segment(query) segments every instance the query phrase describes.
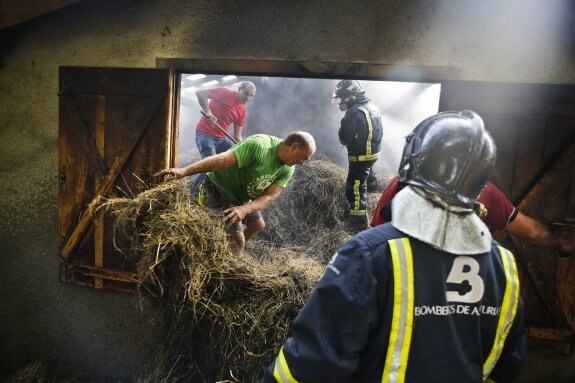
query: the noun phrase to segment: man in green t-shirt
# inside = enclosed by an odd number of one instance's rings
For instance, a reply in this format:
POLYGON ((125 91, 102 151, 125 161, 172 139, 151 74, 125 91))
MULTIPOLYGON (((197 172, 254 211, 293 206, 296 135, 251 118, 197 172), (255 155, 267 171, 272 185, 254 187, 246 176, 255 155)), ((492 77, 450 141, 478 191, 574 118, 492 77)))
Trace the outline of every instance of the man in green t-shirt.
POLYGON ((249 137, 228 151, 205 158, 184 168, 170 168, 159 171, 155 176, 167 175, 169 179, 177 179, 195 174, 207 172, 206 189, 206 207, 225 208, 224 213, 234 244, 239 252, 250 238, 266 226, 260 211, 276 198, 292 177, 295 165, 300 165, 311 158, 316 148, 314 137, 306 132, 298 131, 290 134, 283 140, 269 135, 257 134, 249 137))

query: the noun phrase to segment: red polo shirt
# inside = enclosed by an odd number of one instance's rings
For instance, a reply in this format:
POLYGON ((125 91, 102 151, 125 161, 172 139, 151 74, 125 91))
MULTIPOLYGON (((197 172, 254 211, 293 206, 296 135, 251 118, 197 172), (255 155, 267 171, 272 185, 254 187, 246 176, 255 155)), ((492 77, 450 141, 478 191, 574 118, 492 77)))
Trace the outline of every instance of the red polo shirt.
MULTIPOLYGON (((227 132, 232 123, 236 126, 243 126, 244 122, 246 109, 244 104, 237 103, 236 98, 236 92, 226 88, 215 88, 209 90, 209 106, 212 113, 218 119, 217 124, 227 132)), ((225 137, 225 134, 215 126, 210 124, 208 120, 202 115, 199 122, 196 127, 196 132, 199 132, 221 138, 225 137)))

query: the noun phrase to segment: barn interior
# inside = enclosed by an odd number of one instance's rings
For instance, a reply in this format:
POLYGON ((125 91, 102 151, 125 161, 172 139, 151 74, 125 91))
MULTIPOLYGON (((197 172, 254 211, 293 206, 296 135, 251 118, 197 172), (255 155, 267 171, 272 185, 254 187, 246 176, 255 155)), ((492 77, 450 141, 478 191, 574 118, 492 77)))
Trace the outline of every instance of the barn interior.
MULTIPOLYGON (((0 200, 1 295, 0 332, 0 371, 11 373, 39 360, 52 376, 98 381, 130 381, 141 375, 154 356, 160 335, 153 308, 154 291, 143 298, 111 243, 110 222, 103 217, 96 223, 88 208, 92 199, 120 186, 136 194, 143 183, 124 176, 134 174, 144 181, 165 165, 187 162, 193 149, 193 129, 200 113, 193 96, 194 75, 201 74, 221 80, 227 76, 252 80, 258 84, 258 95, 248 109, 248 130, 279 135, 302 126, 318 137, 318 151, 342 165, 346 154, 336 140, 341 113, 330 101, 334 84, 342 77, 362 81, 385 115, 384 148, 388 154, 377 163, 380 174, 396 170, 403 137, 415 123, 437 111, 471 109, 481 114, 499 149, 493 181, 521 211, 556 230, 572 231, 575 217, 575 172, 571 165, 575 149, 575 5, 570 0, 501 2, 493 0, 473 3, 445 0, 439 2, 370 0, 354 5, 341 1, 244 1, 59 0, 19 2, 7 0, 0 7, 0 78, 3 196, 0 200)), ((518 382, 575 381, 575 257, 560 257, 553 251, 532 246, 502 232, 495 237, 516 254, 520 268, 530 347, 527 362, 518 382)))

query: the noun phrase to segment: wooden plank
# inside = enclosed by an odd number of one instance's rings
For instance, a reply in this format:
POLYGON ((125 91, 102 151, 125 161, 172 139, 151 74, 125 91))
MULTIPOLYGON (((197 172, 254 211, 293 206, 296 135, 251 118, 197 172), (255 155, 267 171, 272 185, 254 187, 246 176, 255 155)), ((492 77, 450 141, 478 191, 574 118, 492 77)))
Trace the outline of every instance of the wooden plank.
MULTIPOLYGON (((77 106, 70 97, 62 96, 59 103, 59 193, 60 197, 59 210, 59 250, 63 248, 66 240, 72 231, 72 224, 78 220, 81 212, 80 208, 87 203, 88 190, 93 189, 94 178, 88 175, 98 170, 98 164, 91 163, 84 149, 84 138, 81 133, 76 127, 86 122, 80 121, 77 115, 77 106)), ((95 108, 84 108, 83 112, 87 120, 91 121, 95 119, 95 108)), ((93 100, 93 97, 86 97, 93 100)))
POLYGON ((515 248, 515 255, 521 265, 524 275, 522 286, 522 291, 525 293, 524 298, 526 302, 526 316, 531 322, 542 324, 546 326, 560 328, 565 328, 567 325, 566 317, 555 294, 553 280, 550 280, 550 274, 549 269, 553 266, 555 259, 554 254, 544 254, 548 251, 535 248, 521 241, 514 237, 509 237, 515 248))
POLYGON ((61 270, 61 280, 64 282, 89 287, 95 287, 94 282, 96 278, 102 279, 105 283, 103 285, 103 289, 129 293, 134 294, 140 294, 153 297, 160 297, 164 294, 161 286, 156 286, 152 281, 140 281, 136 278, 134 273, 115 271, 99 267, 87 265, 83 265, 65 264, 63 270, 61 270))
POLYGON ((158 108, 162 103, 163 98, 153 98, 150 108, 145 109, 141 117, 137 120, 136 126, 141 126, 144 130, 141 131, 138 139, 131 140, 125 144, 125 150, 121 151, 115 162, 108 170, 107 174, 103 177, 103 181, 98 184, 95 191, 95 197, 85 210, 61 252, 61 257, 66 260, 76 247, 89 225, 91 224, 93 215, 99 196, 105 196, 109 192, 125 163, 137 145, 147 126, 149 121, 156 112, 158 108))
POLYGON ((559 157, 550 164, 548 169, 544 169, 544 174, 541 175, 529 189, 518 203, 520 211, 532 211, 535 206, 545 195, 547 191, 552 190, 551 186, 556 180, 561 179, 564 172, 572 166, 573 161, 575 158, 575 143, 572 139, 567 147, 563 150, 559 157))
POLYGON ((511 195, 514 181, 515 164, 519 149, 520 125, 518 121, 510 116, 489 114, 483 114, 483 118, 485 126, 495 140, 497 149, 497 160, 493 175, 492 180, 501 191, 507 196, 511 195))
POLYGON ((515 141, 517 146, 513 173, 513 183, 511 191, 507 195, 510 200, 517 200, 528 187, 542 169, 543 163, 542 155, 543 153, 543 145, 545 137, 545 130, 546 118, 530 116, 523 116, 519 119, 519 133, 515 141))
MULTIPOLYGON (((96 118, 95 141, 97 150, 100 158, 104 158, 105 142, 106 114, 106 98, 98 94, 96 104, 97 105, 96 118)), ((95 219, 94 244, 95 246, 94 265, 98 267, 102 267, 104 258, 104 213, 100 212, 95 219)), ((94 278, 94 288, 103 288, 103 280, 100 278, 94 278)), ((101 176, 96 176, 96 186, 102 182, 101 176)))
POLYGON ((568 330, 531 326, 526 326, 526 334, 528 338, 528 345, 530 349, 534 349, 555 352, 564 355, 572 355, 574 350, 575 340, 575 332, 572 330, 568 330))

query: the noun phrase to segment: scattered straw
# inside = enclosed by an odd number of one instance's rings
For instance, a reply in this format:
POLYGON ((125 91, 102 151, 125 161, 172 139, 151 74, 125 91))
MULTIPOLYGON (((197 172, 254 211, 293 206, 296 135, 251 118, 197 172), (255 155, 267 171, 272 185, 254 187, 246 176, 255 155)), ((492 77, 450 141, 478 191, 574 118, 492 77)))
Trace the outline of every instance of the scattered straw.
POLYGON ((325 263, 351 234, 344 229, 343 215, 346 204, 344 193, 346 170, 327 160, 312 160, 297 169, 294 178, 277 199, 263 211, 267 229, 249 242, 243 255, 233 254, 225 231, 222 213, 198 206, 189 196, 184 181, 164 183, 131 199, 118 198, 101 201, 100 208, 106 208, 114 214, 116 244, 126 257, 137 263, 137 277, 140 282, 151 281, 159 287, 165 298, 158 300, 164 333, 163 344, 159 345, 155 365, 151 367, 148 377, 140 378, 137 382, 225 382, 255 382, 269 363, 274 359, 281 345, 289 335, 293 320, 323 273, 325 263))

